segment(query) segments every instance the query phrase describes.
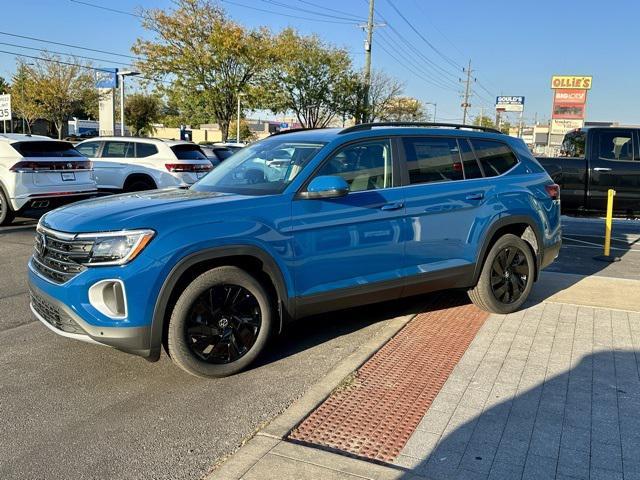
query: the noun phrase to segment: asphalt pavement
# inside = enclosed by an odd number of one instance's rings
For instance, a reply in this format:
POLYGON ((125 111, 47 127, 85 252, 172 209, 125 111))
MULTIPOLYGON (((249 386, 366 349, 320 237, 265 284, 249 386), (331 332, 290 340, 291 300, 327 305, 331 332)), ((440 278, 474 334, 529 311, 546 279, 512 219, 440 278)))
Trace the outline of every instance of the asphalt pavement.
MULTIPOLYGON (((28 306, 26 266, 33 244, 34 222, 26 221, 0 230, 0 427, 0 478, 137 478, 201 478, 216 464, 230 454, 260 426, 277 415, 361 345, 369 340, 394 317, 419 309, 422 300, 416 299, 331 314, 299 322, 279 338, 255 368, 230 378, 206 381, 187 375, 177 368, 164 356, 155 364, 111 349, 82 343, 58 337, 32 318, 28 306)), ((558 260, 549 271, 638 279, 640 272, 640 221, 615 221, 613 252, 623 257, 621 262, 609 264, 592 260, 602 247, 603 220, 564 218, 564 245, 558 260)))
POLYGON ((312 318, 296 324, 273 345, 257 366, 241 374, 226 379, 202 380, 184 373, 172 364, 164 354, 157 364, 107 348, 61 338, 31 318, 28 307, 26 264, 33 245, 33 224, 0 229, 0 408, 0 479, 20 478, 57 479, 76 478, 161 479, 201 478, 216 463, 232 452, 262 424, 276 416, 346 357, 368 340, 392 318, 412 308, 415 302, 394 303, 312 318))

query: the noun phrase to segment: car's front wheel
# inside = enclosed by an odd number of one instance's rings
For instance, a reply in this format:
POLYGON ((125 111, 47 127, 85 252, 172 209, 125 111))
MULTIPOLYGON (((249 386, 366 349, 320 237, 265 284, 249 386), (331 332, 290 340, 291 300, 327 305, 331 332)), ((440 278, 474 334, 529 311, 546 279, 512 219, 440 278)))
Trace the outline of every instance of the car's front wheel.
POLYGON ((173 310, 169 324, 167 342, 168 352, 173 361, 184 370, 194 375, 207 378, 228 376, 241 371, 254 361, 266 345, 270 335, 272 324, 272 306, 268 295, 260 282, 239 267, 223 266, 208 271, 200 275, 182 292, 173 310))
POLYGON ((510 234, 506 234, 498 239, 489 252, 476 286, 468 292, 472 302, 480 308, 493 313, 507 314, 518 310, 527 299, 533 286, 535 273, 535 261, 531 249, 526 242, 517 236, 510 234))

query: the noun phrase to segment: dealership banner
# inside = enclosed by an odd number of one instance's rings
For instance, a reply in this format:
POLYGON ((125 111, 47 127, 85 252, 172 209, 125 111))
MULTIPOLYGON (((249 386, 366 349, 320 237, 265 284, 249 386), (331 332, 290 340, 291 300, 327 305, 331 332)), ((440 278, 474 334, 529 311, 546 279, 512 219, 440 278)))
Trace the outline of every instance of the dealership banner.
POLYGON ((591 89, 592 83, 592 76, 565 76, 555 75, 552 76, 551 87, 553 89, 576 89, 587 90, 591 89))
POLYGON ((577 129, 582 128, 584 124, 584 120, 580 119, 552 119, 551 122, 550 133, 553 135, 563 135, 570 131, 577 129))

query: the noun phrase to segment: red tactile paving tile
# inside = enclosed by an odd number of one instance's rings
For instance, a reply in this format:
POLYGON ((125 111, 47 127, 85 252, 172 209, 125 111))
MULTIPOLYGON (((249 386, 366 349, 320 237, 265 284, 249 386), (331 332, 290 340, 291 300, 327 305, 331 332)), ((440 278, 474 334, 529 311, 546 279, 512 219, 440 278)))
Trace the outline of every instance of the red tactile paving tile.
POLYGON ((356 372, 353 381, 338 389, 289 434, 289 439, 339 450, 350 454, 381 461, 390 461, 397 457, 488 315, 471 304, 463 303, 459 295, 452 293, 434 297, 425 312, 418 315, 356 372))

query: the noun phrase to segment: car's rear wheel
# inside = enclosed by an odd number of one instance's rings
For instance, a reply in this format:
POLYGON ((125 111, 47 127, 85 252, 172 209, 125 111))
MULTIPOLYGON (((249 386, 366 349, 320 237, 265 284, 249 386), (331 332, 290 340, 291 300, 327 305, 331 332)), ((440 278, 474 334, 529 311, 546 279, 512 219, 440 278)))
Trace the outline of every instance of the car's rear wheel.
POLYGON ((242 370, 252 363, 264 348, 268 341, 272 325, 272 306, 266 291, 256 279, 243 270, 236 267, 225 266, 216 268, 202 274, 189 284, 177 301, 171 316, 168 331, 167 344, 169 355, 178 366, 191 374, 202 377, 221 377, 234 374, 242 370))
POLYGON ((133 192, 151 190, 156 189, 156 185, 154 181, 150 178, 142 177, 134 177, 126 181, 123 189, 125 193, 133 192))
POLYGON ((7 197, 2 189, 0 189, 0 226, 8 225, 12 222, 15 217, 7 197))
POLYGON ((468 292, 470 298, 478 307, 490 312, 504 314, 518 310, 527 299, 533 286, 535 273, 535 260, 531 249, 525 241, 513 234, 506 234, 498 239, 489 252, 482 269, 477 285, 468 292))

